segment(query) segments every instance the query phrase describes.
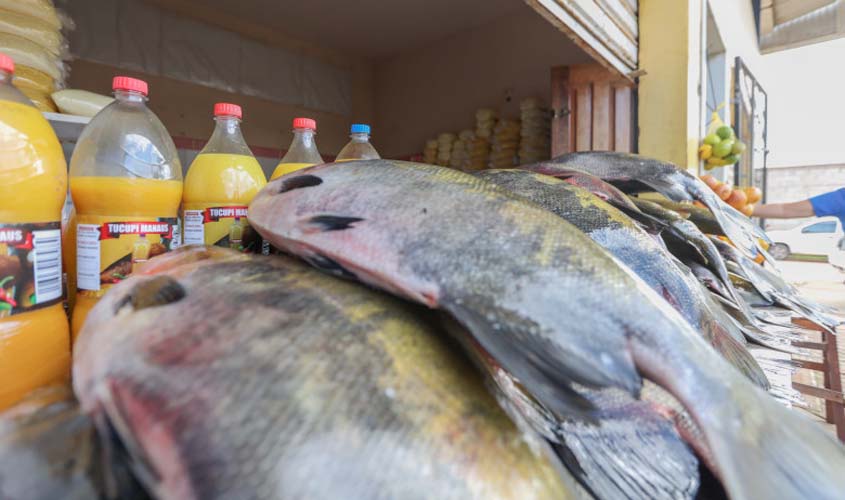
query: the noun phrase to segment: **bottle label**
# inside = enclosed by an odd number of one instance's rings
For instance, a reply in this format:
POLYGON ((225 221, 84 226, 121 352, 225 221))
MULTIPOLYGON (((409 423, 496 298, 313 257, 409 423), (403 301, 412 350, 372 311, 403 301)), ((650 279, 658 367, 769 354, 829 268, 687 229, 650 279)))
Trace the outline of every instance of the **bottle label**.
POLYGON ((107 288, 125 279, 134 272, 145 262, 154 256, 171 251, 178 219, 174 217, 142 218, 117 220, 111 217, 77 215, 77 288, 82 294, 98 296, 107 288))
POLYGON ((260 238, 247 221, 248 207, 243 205, 232 205, 228 206, 210 205, 198 207, 194 205, 184 211, 184 244, 200 244, 226 247, 246 253, 260 253, 262 249, 260 238))
POLYGON ((63 299, 62 280, 61 236, 61 222, 17 224, 0 224, 0 318, 6 317, 59 303, 63 299))

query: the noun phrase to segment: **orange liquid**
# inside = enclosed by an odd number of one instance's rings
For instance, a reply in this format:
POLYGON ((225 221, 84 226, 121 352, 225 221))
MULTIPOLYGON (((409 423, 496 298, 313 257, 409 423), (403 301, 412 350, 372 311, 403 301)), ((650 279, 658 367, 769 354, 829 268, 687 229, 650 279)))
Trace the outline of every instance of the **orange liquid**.
MULTIPOLYGON (((71 178, 71 193, 76 211, 76 224, 100 224, 105 222, 148 221, 161 217, 176 217, 182 194, 182 181, 121 177, 80 176, 71 178)), ((79 291, 76 295, 71 324, 72 335, 74 340, 80 331, 89 312, 106 290, 104 288, 95 292, 79 291)), ((118 241, 111 241, 112 245, 108 250, 103 244, 102 262, 113 262, 116 257, 132 254, 134 240, 122 238, 118 241)), ((154 244, 157 240, 157 236, 147 236, 154 244)))
MULTIPOLYGON (((11 224, 60 221, 64 194, 67 187, 67 168, 61 148, 51 127, 36 108, 8 101, 0 101, 0 223, 11 224)), ((70 361, 70 343, 67 320, 61 302, 51 306, 10 316, 0 319, 0 410, 17 402, 30 391, 42 385, 65 380, 69 377, 70 361)))
POLYGON ((272 180, 287 174, 308 167, 315 165, 311 163, 279 163, 275 169, 271 176, 271 180, 272 180))

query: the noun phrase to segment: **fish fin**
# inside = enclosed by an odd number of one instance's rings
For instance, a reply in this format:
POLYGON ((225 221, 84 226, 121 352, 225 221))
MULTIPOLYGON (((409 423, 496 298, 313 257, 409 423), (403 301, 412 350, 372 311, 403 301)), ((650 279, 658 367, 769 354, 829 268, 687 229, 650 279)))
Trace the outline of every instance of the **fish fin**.
POLYGON ((332 215, 318 215, 312 217, 307 220, 306 225, 320 231, 338 231, 352 228, 354 223, 365 220, 363 218, 332 215))
POLYGON ((716 336, 713 346, 728 362, 736 368, 753 383, 764 390, 768 390, 771 386, 769 381, 763 370, 745 346, 732 337, 729 333, 726 332, 722 335, 716 336))
POLYGON ((595 408, 591 402, 578 393, 573 384, 578 384, 593 388, 614 386, 625 390, 637 397, 643 381, 628 360, 608 357, 608 362, 599 368, 594 360, 581 360, 573 355, 551 360, 549 345, 532 341, 521 335, 505 335, 491 325, 491 321, 476 311, 485 309, 458 305, 450 301, 440 301, 443 308, 451 313, 455 319, 471 332, 476 341, 537 400, 556 416, 569 416, 581 419, 591 419, 595 408))
POLYGON ((694 499, 699 486, 698 460, 693 452, 681 438, 672 420, 661 417, 656 413, 645 408, 651 403, 635 401, 612 411, 602 411, 597 425, 570 420, 561 423, 558 431, 561 443, 552 443, 553 449, 575 478, 598 498, 607 499, 694 499))

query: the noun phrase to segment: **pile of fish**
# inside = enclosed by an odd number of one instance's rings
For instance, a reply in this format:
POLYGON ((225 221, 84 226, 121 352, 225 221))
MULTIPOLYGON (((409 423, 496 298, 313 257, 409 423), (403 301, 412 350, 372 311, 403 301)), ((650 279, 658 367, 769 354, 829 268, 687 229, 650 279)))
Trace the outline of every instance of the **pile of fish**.
POLYGON ((802 333, 784 320, 783 309, 808 318, 832 330, 841 322, 837 313, 802 296, 775 272, 750 260, 764 251, 765 234, 717 198, 697 179, 664 162, 613 153, 579 153, 515 170, 489 170, 472 175, 430 165, 381 160, 319 165, 270 182, 250 205, 250 225, 287 256, 248 256, 217 248, 189 247, 152 259, 141 272, 111 289, 91 313, 74 349, 73 390, 49 388, 0 417, 0 498, 309 498, 679 499, 838 498, 845 489, 845 448, 823 427, 780 403, 765 372, 749 351, 752 345, 789 352, 802 333), (670 199, 657 204, 634 195, 647 189, 670 199), (692 217, 689 200, 703 201, 710 209, 692 217), (735 247, 707 235, 726 235, 735 247))

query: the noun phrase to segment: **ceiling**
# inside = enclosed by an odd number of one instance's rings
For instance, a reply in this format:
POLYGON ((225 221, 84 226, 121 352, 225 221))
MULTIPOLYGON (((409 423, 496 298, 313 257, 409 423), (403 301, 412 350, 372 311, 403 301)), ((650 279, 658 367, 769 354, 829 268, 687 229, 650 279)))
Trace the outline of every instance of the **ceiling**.
POLYGON ((235 2, 228 0, 205 0, 203 4, 205 9, 216 9, 247 21, 274 29, 301 40, 366 58, 378 59, 448 37, 462 30, 482 25, 520 9, 530 9, 522 0, 359 0, 338 2, 334 0, 242 0, 235 2), (338 31, 331 30, 338 25, 345 28, 338 31))

